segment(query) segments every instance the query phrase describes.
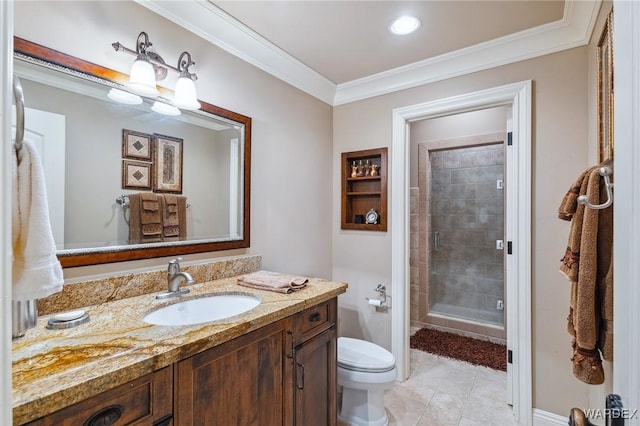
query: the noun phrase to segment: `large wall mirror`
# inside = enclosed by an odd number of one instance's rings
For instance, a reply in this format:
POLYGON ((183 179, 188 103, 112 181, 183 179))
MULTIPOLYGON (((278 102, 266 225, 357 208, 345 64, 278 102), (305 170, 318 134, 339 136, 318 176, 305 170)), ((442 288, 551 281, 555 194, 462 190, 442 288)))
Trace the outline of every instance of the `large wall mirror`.
POLYGON ((202 102, 201 110, 182 111, 178 117, 159 114, 151 109, 153 101, 148 99, 137 105, 124 105, 106 96, 112 88, 122 88, 128 76, 16 37, 14 41, 14 71, 22 83, 25 99, 25 139, 31 140, 40 153, 44 169, 50 216, 58 256, 63 266, 68 267, 249 247, 249 219, 251 118, 202 102), (167 214, 165 225, 177 221, 179 232, 154 233, 155 238, 132 239, 130 227, 140 221, 140 212, 156 214, 167 214), (149 195, 161 195, 161 210, 138 211, 149 195), (181 213, 179 222, 169 214, 181 213), (162 175, 172 184, 163 185, 162 175))

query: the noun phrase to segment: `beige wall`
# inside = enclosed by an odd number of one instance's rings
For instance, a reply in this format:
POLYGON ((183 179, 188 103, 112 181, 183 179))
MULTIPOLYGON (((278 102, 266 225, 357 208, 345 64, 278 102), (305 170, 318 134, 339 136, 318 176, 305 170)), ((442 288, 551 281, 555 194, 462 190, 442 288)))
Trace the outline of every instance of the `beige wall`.
MULTIPOLYGON (((146 31, 159 54, 169 63, 176 62, 182 50, 188 50, 196 63, 194 70, 199 76, 197 84, 199 99, 252 117, 251 249, 186 256, 184 261, 246 253, 262 254, 263 268, 329 278, 331 274, 331 192, 332 118, 331 107, 244 62, 133 2, 15 2, 15 35, 113 69, 128 73, 133 57, 113 50, 111 43, 119 41, 129 48, 135 48, 135 39, 140 31, 146 31)), ((88 276, 165 265, 168 258, 120 263, 101 266, 65 269, 65 277, 74 280, 88 276)))
MULTIPOLYGON (((566 330, 569 294, 568 282, 558 273, 559 259, 566 246, 569 224, 556 218, 557 207, 566 190, 588 163, 589 141, 589 126, 587 86, 589 48, 583 47, 383 96, 334 108, 334 204, 338 203, 340 195, 339 176, 339 152, 390 145, 392 109, 526 80, 533 80, 533 121, 532 138, 533 193, 532 266, 534 407, 566 416, 572 406, 587 407, 589 387, 573 378, 569 359, 571 355, 570 340, 566 330)), ((339 230, 339 213, 336 209, 333 214, 334 221, 333 258, 333 279, 350 281, 349 292, 340 298, 340 334, 368 337, 380 344, 390 348, 390 315, 377 313, 364 304, 364 298, 378 282, 391 286, 406 283, 391 283, 391 234, 339 230)), ((390 204, 395 198, 390 193, 390 204)))

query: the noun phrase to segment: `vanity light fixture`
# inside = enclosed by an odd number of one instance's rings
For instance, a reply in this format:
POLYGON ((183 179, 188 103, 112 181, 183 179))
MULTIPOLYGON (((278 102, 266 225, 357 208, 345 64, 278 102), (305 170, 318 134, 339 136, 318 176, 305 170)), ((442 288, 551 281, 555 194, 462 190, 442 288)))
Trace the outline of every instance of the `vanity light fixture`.
POLYGON ((392 34, 399 35, 406 35, 414 32, 421 26, 421 22, 417 17, 405 15, 398 18, 393 21, 389 26, 389 30, 392 34))
POLYGON ((132 66, 128 83, 126 87, 136 94, 153 98, 157 97, 161 94, 156 87, 157 83, 165 78, 169 69, 179 74, 175 87, 173 103, 176 107, 191 110, 200 109, 200 104, 197 99, 194 81, 198 79, 196 75, 188 70, 194 64, 189 53, 185 51, 179 56, 177 68, 167 64, 153 49, 147 33, 143 31, 138 35, 135 51, 126 47, 118 42, 111 44, 116 52, 121 51, 137 56, 132 66))

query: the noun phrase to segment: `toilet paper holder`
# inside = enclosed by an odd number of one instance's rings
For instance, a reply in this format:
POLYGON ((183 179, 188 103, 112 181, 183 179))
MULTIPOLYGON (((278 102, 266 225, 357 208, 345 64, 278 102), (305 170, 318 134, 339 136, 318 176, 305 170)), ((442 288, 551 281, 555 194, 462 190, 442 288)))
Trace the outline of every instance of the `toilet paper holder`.
POLYGON ((386 286, 382 284, 378 284, 378 286, 373 290, 380 294, 380 298, 370 299, 372 298, 365 298, 368 304, 376 307, 376 311, 380 308, 389 308, 385 304, 387 301, 386 286))

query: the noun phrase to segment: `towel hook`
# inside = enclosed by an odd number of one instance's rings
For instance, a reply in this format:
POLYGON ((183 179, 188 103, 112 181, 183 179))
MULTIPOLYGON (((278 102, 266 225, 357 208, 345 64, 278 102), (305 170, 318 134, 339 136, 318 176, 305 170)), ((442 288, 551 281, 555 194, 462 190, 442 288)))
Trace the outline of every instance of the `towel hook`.
POLYGON ((23 145, 25 123, 24 118, 24 94, 22 86, 20 81, 18 77, 14 74, 13 79, 13 90, 16 107, 16 135, 14 143, 14 146, 17 151, 21 150, 23 145))
POLYGON ((589 208, 594 209, 604 209, 608 207, 612 204, 613 200, 613 184, 610 179, 610 177, 613 173, 612 167, 608 165, 604 166, 599 168, 599 173, 604 179, 605 189, 607 196, 607 200, 602 204, 591 204, 588 199, 588 195, 582 195, 577 198, 577 203, 584 205, 589 208))

